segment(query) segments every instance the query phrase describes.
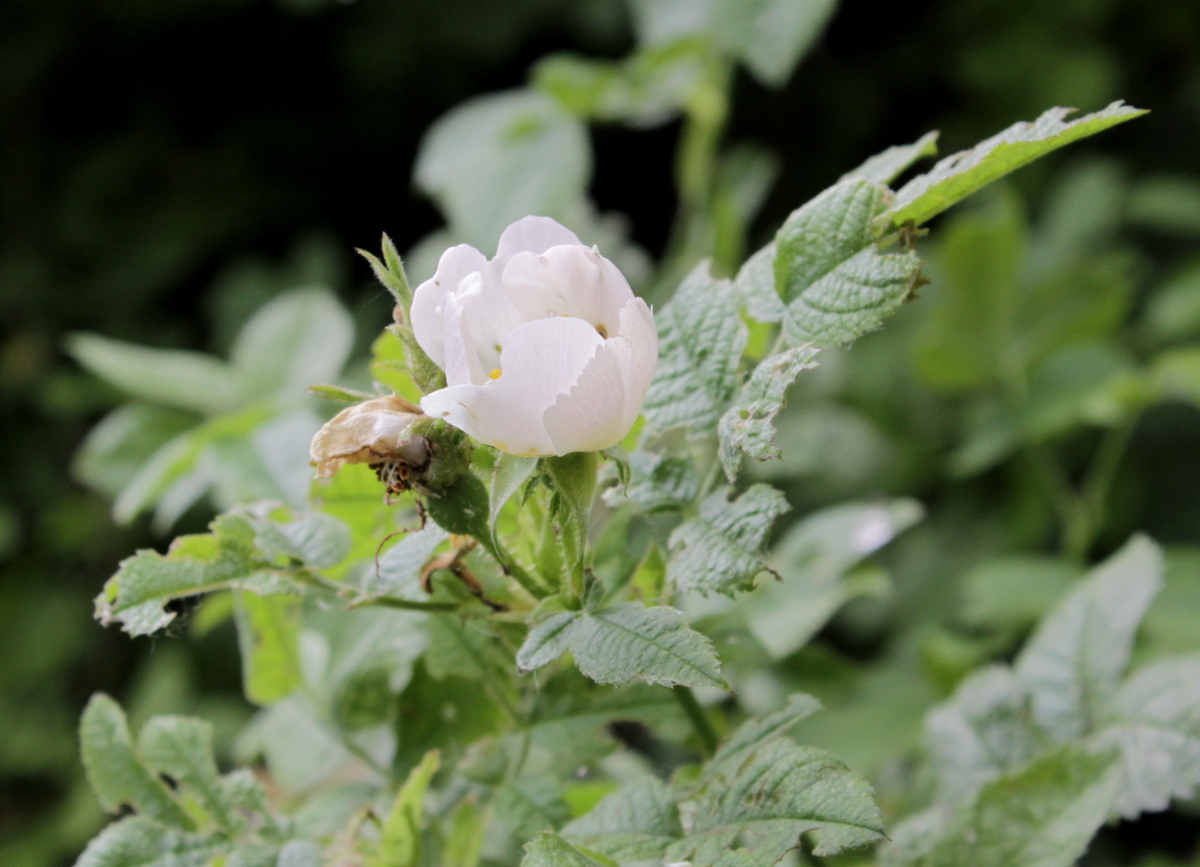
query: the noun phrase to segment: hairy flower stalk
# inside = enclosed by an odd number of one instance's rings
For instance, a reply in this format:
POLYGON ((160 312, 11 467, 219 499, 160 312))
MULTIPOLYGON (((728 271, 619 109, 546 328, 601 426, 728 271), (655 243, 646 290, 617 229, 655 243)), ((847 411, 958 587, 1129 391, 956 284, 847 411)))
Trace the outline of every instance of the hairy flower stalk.
POLYGON ((658 340, 651 308, 634 294, 619 270, 593 247, 584 246, 572 232, 548 217, 526 217, 505 229, 492 260, 468 245, 453 246, 442 255, 436 274, 416 289, 411 310, 412 326, 419 345, 446 374, 447 387, 425 395, 420 404, 425 413, 453 425, 478 440, 516 456, 541 457, 602 450, 626 437, 639 413, 658 361, 658 340))

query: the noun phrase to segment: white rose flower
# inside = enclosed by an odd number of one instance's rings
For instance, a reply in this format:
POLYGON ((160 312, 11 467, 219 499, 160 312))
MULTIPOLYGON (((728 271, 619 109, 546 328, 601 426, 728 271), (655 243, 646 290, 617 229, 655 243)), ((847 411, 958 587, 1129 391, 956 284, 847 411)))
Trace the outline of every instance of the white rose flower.
POLYGON ((510 225, 500 237, 496 256, 490 260, 468 244, 449 248, 441 257, 435 276, 417 287, 411 309, 412 326, 419 345, 446 374, 448 386, 423 397, 421 407, 428 416, 443 419, 478 440, 517 456, 545 456, 606 449, 626 437, 639 414, 658 361, 658 341, 651 308, 633 293, 620 271, 594 248, 585 247, 572 232, 550 218, 530 216, 510 225))

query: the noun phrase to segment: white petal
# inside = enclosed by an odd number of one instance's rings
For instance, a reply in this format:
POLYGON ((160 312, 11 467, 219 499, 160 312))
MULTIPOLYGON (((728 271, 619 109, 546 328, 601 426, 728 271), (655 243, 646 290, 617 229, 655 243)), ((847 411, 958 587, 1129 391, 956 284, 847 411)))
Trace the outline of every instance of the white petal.
POLYGON ((621 330, 619 336, 608 340, 588 365, 568 394, 560 396, 554 405, 545 412, 544 424, 558 455, 578 451, 598 451, 617 444, 628 434, 639 414, 656 367, 658 354, 657 336, 650 310, 642 299, 634 298, 620 311, 621 330))
MULTIPOLYGON (((464 318, 463 306, 458 297, 446 292, 441 315, 443 330, 444 362, 443 367, 449 385, 463 385, 482 380, 484 375, 472 342, 468 338, 464 318)), ((479 274, 471 274, 462 282, 467 283, 479 280, 479 274)))
POLYGON ((458 300, 462 305, 463 334, 470 344, 467 351, 471 362, 471 381, 478 386, 487 383, 487 372, 501 366, 501 353, 511 331, 526 321, 509 299, 500 281, 494 263, 489 263, 488 269, 463 281, 459 286, 458 300))
POLYGON ((444 369, 445 358, 441 309, 445 306, 444 296, 447 292, 455 293, 461 281, 471 273, 484 270, 488 265, 486 257, 473 247, 463 244, 447 249, 441 256, 437 270, 433 277, 418 286, 414 294, 410 315, 417 342, 435 363, 444 369))
POLYGON ((580 241, 574 233, 551 218, 538 216, 527 216, 508 226, 500 236, 495 260, 505 261, 520 252, 531 252, 535 254, 541 254, 552 247, 563 245, 581 245, 580 241))
POLYGON ((555 315, 567 315, 581 318, 602 329, 605 337, 616 335, 620 325, 620 310, 634 295, 618 268, 593 249, 577 246, 555 246, 539 256, 528 252, 516 254, 503 269, 504 286, 512 302, 528 320, 555 315))
POLYGON ((625 371, 629 364, 630 349, 626 340, 609 340, 588 364, 568 394, 561 395, 545 412, 544 423, 555 453, 561 455, 581 451, 598 451, 616 444, 628 433, 636 416, 626 419, 625 371))
POLYGON ((592 326, 580 319, 557 317, 527 323, 512 331, 502 354, 502 374, 484 385, 463 385, 448 387, 425 396, 421 402, 422 409, 431 417, 442 418, 478 440, 515 455, 542 456, 557 453, 543 423, 545 412, 560 396, 569 392, 603 341, 592 326))

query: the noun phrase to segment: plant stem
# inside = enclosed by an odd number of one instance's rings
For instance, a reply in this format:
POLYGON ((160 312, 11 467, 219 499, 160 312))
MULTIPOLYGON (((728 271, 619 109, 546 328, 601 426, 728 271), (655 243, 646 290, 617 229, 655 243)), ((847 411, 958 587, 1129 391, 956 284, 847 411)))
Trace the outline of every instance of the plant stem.
POLYGON ((706 712, 701 706, 690 688, 682 685, 673 686, 673 692, 677 700, 689 718, 700 742, 705 759, 710 758, 716 753, 719 742, 718 736, 706 712))
POLYGON ((416 600, 409 600, 392 597, 368 597, 356 601, 349 606, 352 609, 368 607, 380 607, 423 612, 451 612, 457 610, 459 606, 457 603, 443 602, 431 602, 416 600))

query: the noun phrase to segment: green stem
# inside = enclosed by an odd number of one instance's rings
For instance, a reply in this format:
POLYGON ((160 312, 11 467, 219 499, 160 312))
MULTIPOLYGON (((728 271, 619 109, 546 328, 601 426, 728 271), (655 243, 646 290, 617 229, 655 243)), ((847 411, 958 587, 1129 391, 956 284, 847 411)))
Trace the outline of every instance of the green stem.
POLYGON ((706 712, 701 706, 690 688, 682 685, 676 685, 672 690, 677 700, 689 718, 698 737, 705 758, 711 758, 715 753, 719 744, 719 738, 706 712))
POLYGON ((349 606, 353 609, 369 607, 381 607, 404 610, 434 613, 457 611, 459 607, 458 603, 409 600, 392 597, 367 597, 356 601, 349 606))
POLYGON ((1063 548, 1065 553, 1077 560, 1084 560, 1104 522, 1109 491, 1137 422, 1137 416, 1131 416, 1108 430, 1099 444, 1081 493, 1077 497, 1075 512, 1064 533, 1063 548))

